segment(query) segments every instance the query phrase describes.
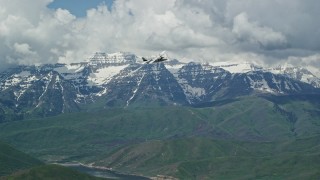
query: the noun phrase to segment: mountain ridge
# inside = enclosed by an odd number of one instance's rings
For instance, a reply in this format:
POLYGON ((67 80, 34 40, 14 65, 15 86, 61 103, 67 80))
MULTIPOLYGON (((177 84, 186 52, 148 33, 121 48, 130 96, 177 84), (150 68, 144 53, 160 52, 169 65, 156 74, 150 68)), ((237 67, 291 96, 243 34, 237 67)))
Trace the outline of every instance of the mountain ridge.
POLYGON ((319 79, 309 71, 303 68, 267 69, 249 63, 239 64, 220 64, 216 65, 191 62, 183 63, 176 60, 170 60, 164 63, 145 64, 139 61, 139 57, 131 53, 115 53, 111 54, 101 53, 96 53, 87 62, 66 64, 48 64, 37 66, 19 66, 0 73, 0 122, 10 119, 11 114, 15 114, 17 120, 35 116, 45 117, 64 113, 81 111, 81 106, 103 100, 102 106, 109 107, 119 106, 124 107, 135 105, 147 105, 151 103, 155 105, 178 105, 187 106, 201 104, 224 99, 231 99, 239 96, 262 93, 280 95, 289 94, 315 94, 320 93, 319 79))
POLYGON ((27 169, 35 166, 39 166, 44 164, 44 163, 20 151, 1 141, 0 142, 0 180, 2 176, 4 176, 9 175, 17 171, 27 169))

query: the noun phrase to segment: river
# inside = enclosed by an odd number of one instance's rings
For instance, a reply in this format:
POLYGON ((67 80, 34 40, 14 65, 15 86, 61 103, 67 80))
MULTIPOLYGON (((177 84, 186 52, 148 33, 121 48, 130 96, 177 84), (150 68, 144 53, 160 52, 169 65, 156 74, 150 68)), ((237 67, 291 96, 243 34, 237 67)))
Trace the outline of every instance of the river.
POLYGON ((91 166, 87 166, 79 163, 57 163, 60 165, 71 168, 84 173, 97 177, 107 178, 119 180, 150 180, 149 178, 135 175, 123 174, 104 168, 95 167, 91 166))

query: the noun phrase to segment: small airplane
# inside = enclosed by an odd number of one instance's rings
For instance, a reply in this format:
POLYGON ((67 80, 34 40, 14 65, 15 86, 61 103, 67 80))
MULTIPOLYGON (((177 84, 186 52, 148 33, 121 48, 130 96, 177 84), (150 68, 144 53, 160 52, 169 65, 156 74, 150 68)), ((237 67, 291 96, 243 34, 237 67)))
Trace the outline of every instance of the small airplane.
POLYGON ((167 60, 169 59, 165 58, 163 54, 165 53, 163 52, 159 55, 160 56, 156 58, 152 58, 148 59, 144 57, 142 57, 142 60, 148 64, 151 63, 157 63, 162 62, 167 60))

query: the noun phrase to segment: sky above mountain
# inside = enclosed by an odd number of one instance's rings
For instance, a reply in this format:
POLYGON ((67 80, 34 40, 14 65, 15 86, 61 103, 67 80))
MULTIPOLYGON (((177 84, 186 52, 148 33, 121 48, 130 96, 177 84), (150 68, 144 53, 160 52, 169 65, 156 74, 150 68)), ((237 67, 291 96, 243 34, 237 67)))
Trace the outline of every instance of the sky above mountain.
POLYGON ((106 5, 110 9, 112 6, 114 0, 55 0, 47 6, 52 9, 57 9, 61 8, 62 9, 66 9, 71 13, 77 17, 85 17, 88 9, 95 8, 100 5, 106 5))
POLYGON ((317 71, 320 66, 320 25, 319 18, 320 1, 316 0, 197 0, 85 0, 32 0, 32 4, 29 0, 0 0, 0 60, 2 69, 11 64, 29 64, 62 62, 66 63, 83 61, 93 53, 99 51, 110 53, 120 51, 128 51, 140 55, 150 56, 165 50, 170 57, 185 60, 192 60, 204 62, 227 61, 241 61, 254 62, 261 65, 274 65, 286 63, 311 67, 317 71))

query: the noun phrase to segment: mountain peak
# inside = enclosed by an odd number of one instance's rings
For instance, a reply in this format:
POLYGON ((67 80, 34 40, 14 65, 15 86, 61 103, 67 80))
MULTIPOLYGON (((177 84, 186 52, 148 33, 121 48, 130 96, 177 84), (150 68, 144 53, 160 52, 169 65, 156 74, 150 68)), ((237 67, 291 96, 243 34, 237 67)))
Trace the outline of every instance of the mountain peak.
POLYGON ((89 58, 89 65, 94 66, 100 65, 103 64, 114 64, 112 65, 119 64, 131 64, 136 62, 136 55, 133 54, 128 52, 120 52, 109 54, 102 52, 96 52, 93 56, 89 58))

